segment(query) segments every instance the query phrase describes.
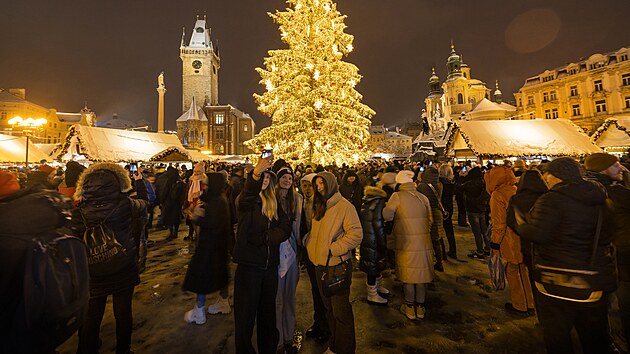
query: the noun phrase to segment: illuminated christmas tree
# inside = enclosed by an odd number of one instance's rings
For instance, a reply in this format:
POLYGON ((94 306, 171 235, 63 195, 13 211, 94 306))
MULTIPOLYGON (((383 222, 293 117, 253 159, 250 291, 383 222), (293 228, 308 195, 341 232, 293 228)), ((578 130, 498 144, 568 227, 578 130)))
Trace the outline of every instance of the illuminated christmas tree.
POLYGON ((267 91, 263 95, 254 94, 259 110, 273 120, 271 126, 263 129, 257 136, 245 143, 256 152, 265 147, 272 148, 276 157, 303 162, 313 162, 325 165, 346 163, 353 164, 368 157, 367 144, 369 134, 370 118, 376 113, 361 101, 363 96, 354 89, 362 77, 356 66, 341 59, 353 50, 353 36, 344 32, 346 16, 337 11, 336 4, 329 0, 288 0, 289 8, 270 15, 279 26, 282 41, 288 45, 288 49, 271 50, 264 62, 266 68, 256 68, 267 91))

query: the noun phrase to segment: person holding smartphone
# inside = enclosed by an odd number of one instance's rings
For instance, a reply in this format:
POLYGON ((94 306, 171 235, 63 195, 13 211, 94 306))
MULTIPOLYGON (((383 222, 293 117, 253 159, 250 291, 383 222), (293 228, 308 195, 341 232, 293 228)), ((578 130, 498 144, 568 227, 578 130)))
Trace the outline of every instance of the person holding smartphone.
POLYGON ((279 205, 275 192, 276 175, 269 170, 274 156, 270 155, 260 159, 254 169, 247 177, 245 187, 237 199, 238 225, 236 241, 233 253, 233 260, 237 265, 234 281, 234 302, 235 348, 237 353, 255 353, 252 341, 254 323, 257 329, 258 352, 263 353, 275 353, 279 339, 279 333, 276 324, 276 308, 275 304, 278 285, 279 245, 290 237, 292 229, 291 221, 279 205))

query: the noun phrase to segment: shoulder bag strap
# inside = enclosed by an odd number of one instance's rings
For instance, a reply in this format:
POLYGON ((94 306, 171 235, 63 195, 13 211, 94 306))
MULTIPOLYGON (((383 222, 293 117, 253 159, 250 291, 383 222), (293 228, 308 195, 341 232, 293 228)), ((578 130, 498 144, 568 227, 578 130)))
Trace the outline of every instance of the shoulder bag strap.
POLYGON ((598 207, 598 219, 594 241, 590 264, 593 265, 595 260, 596 254, 597 249, 602 226, 603 216, 603 209, 600 205, 600 207, 598 207))
POLYGON ((430 187, 438 202, 438 205, 442 212, 445 213, 445 210, 441 202, 441 199, 438 193, 434 187, 431 183, 427 183, 428 186, 430 187))

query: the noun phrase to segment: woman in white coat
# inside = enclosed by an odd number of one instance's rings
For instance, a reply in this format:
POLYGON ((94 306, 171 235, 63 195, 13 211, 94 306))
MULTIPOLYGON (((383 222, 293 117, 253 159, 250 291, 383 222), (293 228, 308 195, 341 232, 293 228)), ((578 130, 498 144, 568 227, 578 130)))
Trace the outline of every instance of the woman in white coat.
POLYGON ((426 295, 426 284, 432 282, 434 276, 433 261, 433 248, 430 233, 430 228, 433 221, 429 202, 427 198, 416 190, 416 185, 413 181, 414 172, 405 170, 399 172, 396 177, 396 182, 400 184, 399 191, 393 194, 383 210, 383 216, 386 221, 394 220, 393 233, 395 240, 396 270, 398 279, 403 282, 405 301, 400 310, 408 319, 412 320, 424 318, 425 314, 424 304, 426 295))

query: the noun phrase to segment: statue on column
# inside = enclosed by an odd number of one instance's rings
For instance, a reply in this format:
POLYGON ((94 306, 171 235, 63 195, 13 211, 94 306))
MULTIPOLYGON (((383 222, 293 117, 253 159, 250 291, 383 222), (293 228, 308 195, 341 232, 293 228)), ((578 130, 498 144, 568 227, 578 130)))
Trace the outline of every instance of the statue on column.
POLYGON ((162 71, 158 77, 157 79, 158 81, 158 88, 165 88, 164 79, 164 72, 162 71))

